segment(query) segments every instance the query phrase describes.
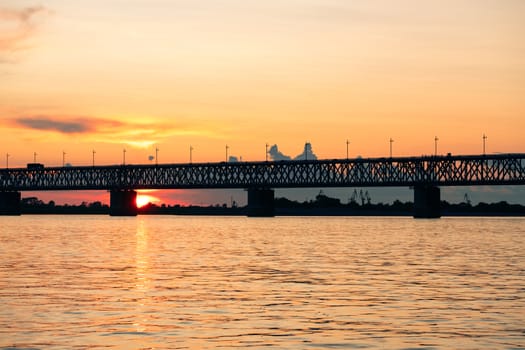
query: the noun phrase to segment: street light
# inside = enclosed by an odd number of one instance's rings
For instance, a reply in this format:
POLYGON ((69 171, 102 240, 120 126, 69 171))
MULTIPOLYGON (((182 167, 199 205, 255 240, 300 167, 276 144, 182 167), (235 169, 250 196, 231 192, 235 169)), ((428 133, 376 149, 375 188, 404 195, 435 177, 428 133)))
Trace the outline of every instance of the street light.
POLYGON ((6 169, 10 168, 9 167, 9 160, 10 154, 8 153, 6 153, 6 169))
POLYGON ((226 162, 228 162, 228 152, 229 146, 227 145, 225 146, 226 154, 226 162))
POLYGON ((37 154, 38 153, 34 152, 34 163, 36 163, 36 158, 37 154))
POLYGON ((94 168, 95 165, 95 155, 96 151, 94 150, 92 150, 92 164, 94 168))
POLYGON ((125 159, 126 149, 123 149, 123 165, 125 165, 125 159))
POLYGON ((435 143, 435 156, 437 156, 437 148, 438 140, 439 140, 437 136, 436 135, 434 139, 435 143))
POLYGON ((484 133, 483 136, 483 155, 487 154, 486 153, 486 139, 488 138, 484 133))
POLYGON ((155 151, 156 151, 155 161, 156 159, 156 165, 158 165, 158 155, 159 149, 157 146, 155 151))
POLYGON ((346 158, 349 159, 349 146, 350 142, 347 138, 346 143, 346 158))
POLYGON ((269 145, 267 142, 265 146, 266 146, 266 152, 265 154, 266 162, 268 162, 268 149, 269 145))
POLYGON ((62 167, 65 167, 65 157, 66 153, 67 152, 63 151, 63 158, 62 167))
POLYGON ((194 148, 190 145, 189 149, 189 153, 190 157, 189 162, 191 165, 192 161, 192 152, 194 148))
POLYGON ((392 158, 392 145, 394 141, 391 137, 390 139, 390 158, 392 158))

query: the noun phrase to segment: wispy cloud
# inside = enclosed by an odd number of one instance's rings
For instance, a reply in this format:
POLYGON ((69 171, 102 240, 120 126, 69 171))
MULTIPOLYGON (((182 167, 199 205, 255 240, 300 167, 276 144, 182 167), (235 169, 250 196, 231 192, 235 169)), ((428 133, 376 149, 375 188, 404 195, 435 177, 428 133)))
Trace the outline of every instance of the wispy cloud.
POLYGON ((32 115, 34 116, 23 116, 10 119, 7 122, 7 126, 19 129, 24 129, 33 132, 50 132, 62 134, 66 136, 75 137, 82 136, 98 142, 119 144, 123 144, 138 148, 146 148, 168 137, 184 135, 205 135, 211 132, 201 128, 197 125, 168 124, 161 122, 145 122, 125 121, 84 116, 80 117, 62 116, 32 115))
MULTIPOLYGON (((21 8, 9 8, 0 6, 0 55, 5 55, 22 49, 25 41, 35 34, 37 26, 37 18, 50 13, 48 9, 42 6, 38 6, 21 8)), ((10 59, 0 57, 0 62, 12 62, 12 60, 10 59)))
POLYGON ((95 121, 87 119, 76 119, 69 121, 55 120, 48 117, 22 117, 14 120, 14 124, 24 127, 37 130, 52 131, 68 134, 83 133, 95 131, 94 123, 95 121))

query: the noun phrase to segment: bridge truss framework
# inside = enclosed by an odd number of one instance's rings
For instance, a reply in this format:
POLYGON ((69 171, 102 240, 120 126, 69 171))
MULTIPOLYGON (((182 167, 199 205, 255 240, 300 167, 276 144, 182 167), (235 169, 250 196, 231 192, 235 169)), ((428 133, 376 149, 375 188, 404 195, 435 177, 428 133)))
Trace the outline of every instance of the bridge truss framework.
POLYGON ((422 212, 423 217, 436 217, 436 201, 439 213, 439 186, 518 185, 525 185, 525 154, 498 154, 496 155, 403 157, 389 158, 369 158, 297 161, 248 162, 141 165, 92 166, 70 167, 26 168, 0 169, 0 193, 24 191, 75 190, 110 190, 113 196, 111 202, 127 201, 135 197, 125 194, 121 200, 118 193, 140 189, 188 189, 211 188, 243 188, 248 190, 249 206, 251 201, 263 201, 254 205, 260 209, 273 201, 273 188, 335 187, 413 187, 415 192, 416 211, 419 202, 430 214, 422 212))
POLYGON ((343 187, 412 186, 424 185, 443 186, 509 185, 525 185, 525 154, 502 154, 482 156, 455 156, 353 159, 293 161, 178 164, 63 167, 53 167, 38 169, 17 168, 13 169, 0 169, 0 191, 95 190, 130 189, 184 189, 207 188, 255 188, 343 187))

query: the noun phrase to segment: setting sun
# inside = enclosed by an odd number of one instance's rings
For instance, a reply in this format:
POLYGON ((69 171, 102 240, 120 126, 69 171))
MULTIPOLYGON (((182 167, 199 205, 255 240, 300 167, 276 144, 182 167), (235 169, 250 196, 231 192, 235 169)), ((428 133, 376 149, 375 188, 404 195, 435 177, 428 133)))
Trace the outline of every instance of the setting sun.
POLYGON ((138 193, 136 199, 136 204, 138 208, 142 207, 150 203, 158 202, 159 200, 158 198, 150 195, 138 193))

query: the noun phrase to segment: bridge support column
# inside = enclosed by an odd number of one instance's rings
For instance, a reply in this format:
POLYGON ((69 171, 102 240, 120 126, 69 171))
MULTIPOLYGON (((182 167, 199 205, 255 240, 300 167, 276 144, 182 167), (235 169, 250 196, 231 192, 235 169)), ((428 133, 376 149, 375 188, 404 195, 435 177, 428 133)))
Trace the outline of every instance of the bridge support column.
POLYGON ((248 207, 247 216, 252 217, 271 217, 275 216, 274 194, 274 190, 270 189, 251 188, 247 190, 248 192, 248 207))
POLYGON ((133 190, 110 190, 110 216, 137 216, 137 207, 136 202, 137 192, 133 190))
POLYGON ((414 218, 441 218, 440 207, 440 188, 436 186, 426 185, 414 186, 414 218))
POLYGON ((8 191, 4 192, 0 192, 0 215, 21 215, 21 193, 14 191, 8 191))

